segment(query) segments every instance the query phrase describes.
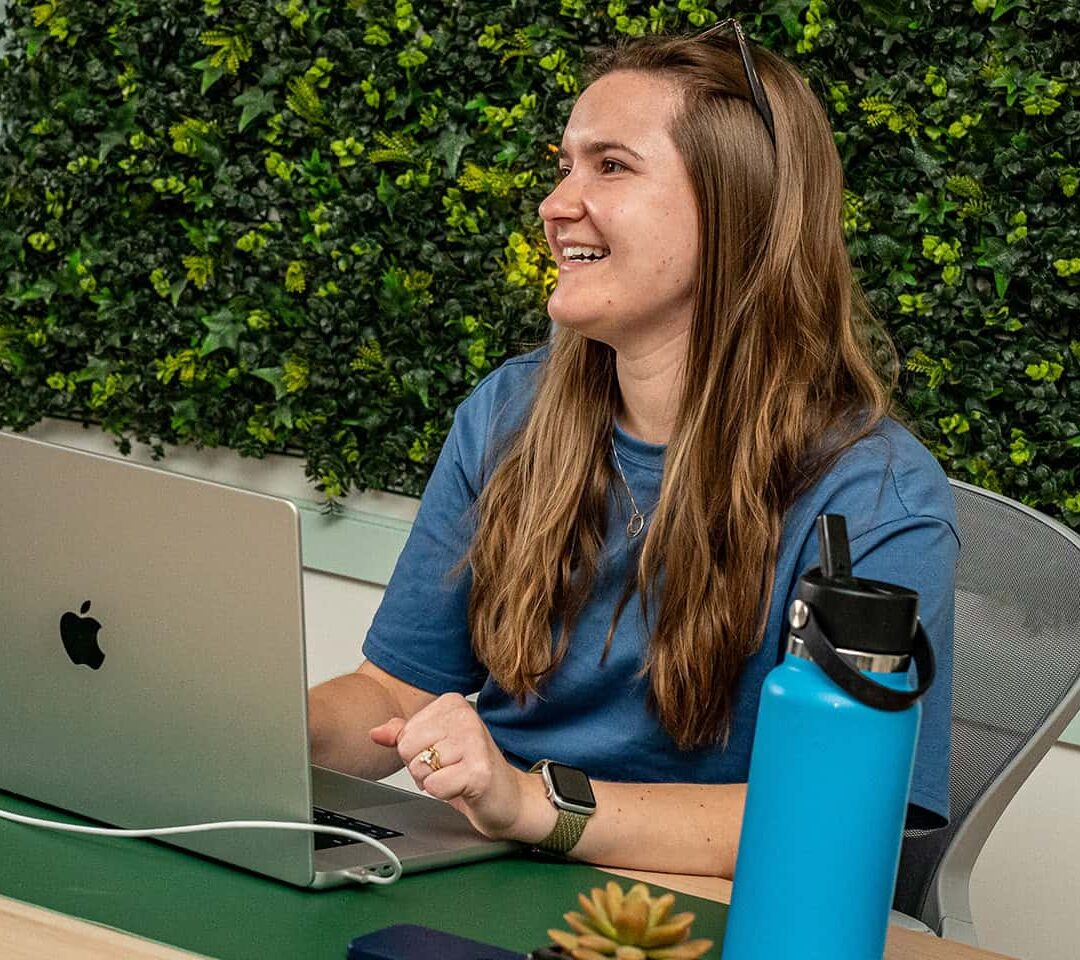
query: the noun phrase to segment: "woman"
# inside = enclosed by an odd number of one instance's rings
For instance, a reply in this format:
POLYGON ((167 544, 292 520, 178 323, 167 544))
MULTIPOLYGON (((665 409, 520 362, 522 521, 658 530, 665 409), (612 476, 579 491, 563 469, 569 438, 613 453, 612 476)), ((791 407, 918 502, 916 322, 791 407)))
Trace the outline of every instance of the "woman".
POLYGON ((930 826, 946 819, 955 523, 948 483, 932 457, 887 414, 889 390, 872 366, 868 312, 853 285, 841 229, 842 174, 826 116, 798 73, 778 56, 753 48, 725 24, 694 38, 645 38, 601 55, 564 131, 557 184, 539 209, 560 275, 548 309, 557 328, 549 347, 509 361, 482 382, 457 413, 409 539, 366 640, 362 667, 311 692, 311 733, 315 762, 372 777, 405 765, 422 789, 457 806, 485 835, 522 840, 608 866, 733 875, 759 691, 765 675, 783 654, 785 614, 799 576, 817 557, 814 520, 822 511, 846 515, 856 574, 918 589, 922 619, 939 657, 939 678, 925 705, 908 823, 930 826), (543 758, 576 767, 592 781, 596 812, 588 817, 583 776, 559 767, 528 773, 543 758), (461 695, 480 690, 476 711, 461 695))

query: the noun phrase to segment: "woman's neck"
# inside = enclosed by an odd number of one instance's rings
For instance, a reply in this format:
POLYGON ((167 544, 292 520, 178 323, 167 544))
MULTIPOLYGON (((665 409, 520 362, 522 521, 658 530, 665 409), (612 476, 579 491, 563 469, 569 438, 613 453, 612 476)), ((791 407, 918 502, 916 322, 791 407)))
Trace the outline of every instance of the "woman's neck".
POLYGON ((678 413, 685 358, 686 335, 677 337, 646 353, 631 356, 625 351, 616 354, 616 369, 622 401, 617 417, 620 427, 631 435, 648 442, 666 444, 673 433, 678 413))

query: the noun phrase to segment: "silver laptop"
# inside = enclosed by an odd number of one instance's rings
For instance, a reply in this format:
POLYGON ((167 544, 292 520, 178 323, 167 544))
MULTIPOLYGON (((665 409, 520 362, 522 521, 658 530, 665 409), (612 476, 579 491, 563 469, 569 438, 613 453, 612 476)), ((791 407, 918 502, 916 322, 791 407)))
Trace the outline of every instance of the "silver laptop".
MULTIPOLYGON (((306 678, 299 513, 289 501, 0 432, 0 730, 0 789, 120 827, 153 827, 229 819, 312 820, 314 815, 336 825, 356 824, 392 848, 408 872, 494 856, 517 847, 484 839, 449 805, 425 796, 311 767, 306 726, 306 678)), ((300 886, 323 887, 350 881, 345 874, 361 866, 389 874, 386 858, 366 844, 302 832, 238 830, 179 836, 169 843, 300 886)))

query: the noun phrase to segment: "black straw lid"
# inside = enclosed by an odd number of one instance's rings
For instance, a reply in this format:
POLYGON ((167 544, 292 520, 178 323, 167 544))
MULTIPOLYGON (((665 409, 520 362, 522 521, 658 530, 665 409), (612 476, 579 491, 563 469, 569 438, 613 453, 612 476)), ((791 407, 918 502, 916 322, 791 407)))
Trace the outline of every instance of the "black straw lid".
POLYGON ((842 515, 822 515, 817 518, 820 565, 807 571, 800 579, 796 597, 813 608, 822 631, 834 648, 876 654, 904 655, 913 653, 918 613, 918 593, 902 586, 852 576, 852 571, 845 519, 842 515))

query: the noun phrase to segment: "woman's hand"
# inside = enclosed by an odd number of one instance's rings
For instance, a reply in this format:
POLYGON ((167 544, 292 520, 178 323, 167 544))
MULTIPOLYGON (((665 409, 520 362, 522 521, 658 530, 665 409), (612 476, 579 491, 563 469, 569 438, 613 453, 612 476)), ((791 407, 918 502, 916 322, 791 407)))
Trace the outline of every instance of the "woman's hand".
POLYGON ((382 746, 395 748, 417 785, 431 796, 447 801, 467 817, 477 830, 487 837, 535 842, 546 836, 554 826, 556 812, 544 795, 541 779, 518 770, 507 762, 472 705, 460 694, 444 694, 406 720, 396 717, 370 730, 371 740, 382 746))
MULTIPOLYGON (((484 836, 536 844, 551 833, 558 814, 545 795, 542 778, 516 769, 505 760, 473 706, 458 694, 445 694, 417 710, 407 721, 398 716, 370 730, 370 737, 378 745, 395 749, 419 787, 431 796, 448 801, 484 836), (433 765, 420 758, 430 749, 434 750, 433 765)), ((745 797, 745 784, 592 783, 598 807, 571 857, 613 867, 731 877, 733 873, 745 797)))

